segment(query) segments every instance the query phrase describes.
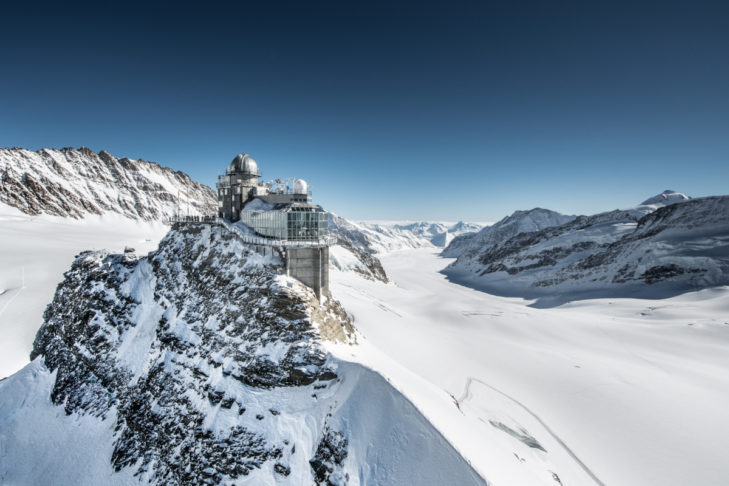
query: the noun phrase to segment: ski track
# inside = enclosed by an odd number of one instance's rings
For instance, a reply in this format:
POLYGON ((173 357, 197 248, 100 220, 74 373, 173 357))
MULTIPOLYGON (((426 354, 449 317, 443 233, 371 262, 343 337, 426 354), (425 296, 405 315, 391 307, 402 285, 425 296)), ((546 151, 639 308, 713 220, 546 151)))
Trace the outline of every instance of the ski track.
POLYGON ((0 316, 4 315, 3 314, 10 305, 22 292, 25 288, 25 286, 20 286, 22 287, 18 288, 18 292, 9 299, 5 304, 1 310, 0 308, 0 316))
POLYGON ((541 424, 545 431, 551 435, 578 464, 595 482, 598 486, 604 486, 604 484, 595 474, 566 444, 538 415, 518 400, 493 386, 473 376, 468 376, 462 395, 458 398, 454 398, 457 407, 461 410, 461 403, 471 398, 471 385, 476 382, 498 393, 514 403, 521 408, 541 424))

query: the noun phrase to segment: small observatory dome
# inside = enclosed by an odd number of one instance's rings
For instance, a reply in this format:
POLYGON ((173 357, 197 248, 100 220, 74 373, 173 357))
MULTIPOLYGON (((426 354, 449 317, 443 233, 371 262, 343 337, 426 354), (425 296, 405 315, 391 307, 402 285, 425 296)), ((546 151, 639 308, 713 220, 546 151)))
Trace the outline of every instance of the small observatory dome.
POLYGON ((293 190, 295 195, 296 194, 307 194, 308 185, 307 184, 305 180, 301 179, 297 179, 294 183, 293 190))
POLYGON ((231 170, 247 174, 258 175, 258 167, 256 161, 249 155, 244 153, 240 153, 235 157, 231 163, 231 170))

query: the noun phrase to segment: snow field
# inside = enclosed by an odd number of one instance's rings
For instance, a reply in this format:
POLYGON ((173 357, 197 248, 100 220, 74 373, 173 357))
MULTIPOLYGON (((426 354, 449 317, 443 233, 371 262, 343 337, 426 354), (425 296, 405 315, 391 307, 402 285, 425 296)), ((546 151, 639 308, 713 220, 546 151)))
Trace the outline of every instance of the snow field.
POLYGON ((8 376, 27 364, 35 335, 43 320, 42 315, 47 304, 51 301, 57 285, 63 278, 63 273, 69 269, 74 258, 81 251, 107 248, 111 251, 121 253, 126 246, 134 248, 137 255, 143 255, 156 248, 159 241, 170 228, 160 223, 148 223, 135 221, 114 215, 99 217, 90 216, 83 220, 47 216, 31 217, 13 208, 0 204, 0 289, 6 289, 0 296, 0 334, 3 338, 0 342, 0 377, 8 376))
POLYGON ((530 301, 494 296, 449 282, 439 271, 453 260, 437 256, 433 249, 399 251, 380 257, 394 284, 375 283, 333 269, 331 277, 333 294, 354 317, 354 324, 363 335, 360 346, 339 351, 383 374, 404 393, 484 477, 495 484, 556 484, 553 473, 565 484, 681 485, 685 484, 724 485, 729 474, 728 455, 729 416, 725 404, 729 402, 729 288, 718 287, 663 300, 625 299, 586 300, 549 309, 529 308, 530 301), (532 438, 546 451, 533 447, 532 438))

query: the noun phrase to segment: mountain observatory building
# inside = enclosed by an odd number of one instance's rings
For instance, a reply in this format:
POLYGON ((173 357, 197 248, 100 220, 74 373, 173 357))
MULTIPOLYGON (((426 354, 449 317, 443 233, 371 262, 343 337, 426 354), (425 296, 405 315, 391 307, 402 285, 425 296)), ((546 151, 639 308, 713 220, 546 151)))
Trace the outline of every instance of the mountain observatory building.
POLYGON ((321 207, 312 203, 311 192, 303 179, 291 179, 262 182, 257 163, 250 155, 241 153, 234 158, 224 174, 219 175, 216 185, 218 192, 218 217, 239 229, 250 233, 252 243, 264 252, 271 247, 285 260, 287 275, 292 276, 313 289, 320 300, 322 290, 328 291, 329 269, 329 247, 335 240, 328 233, 328 214, 321 207))

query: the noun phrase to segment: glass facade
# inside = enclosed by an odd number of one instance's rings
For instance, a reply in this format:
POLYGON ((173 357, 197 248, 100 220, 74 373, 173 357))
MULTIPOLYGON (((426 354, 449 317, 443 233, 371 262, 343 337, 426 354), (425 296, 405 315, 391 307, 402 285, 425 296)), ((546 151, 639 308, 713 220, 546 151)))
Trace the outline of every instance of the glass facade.
POLYGON ((240 211, 241 221, 260 235, 285 240, 293 240, 316 241, 328 235, 328 224, 327 213, 309 208, 292 207, 282 211, 240 211))

